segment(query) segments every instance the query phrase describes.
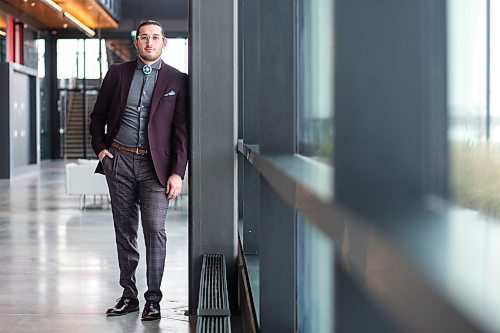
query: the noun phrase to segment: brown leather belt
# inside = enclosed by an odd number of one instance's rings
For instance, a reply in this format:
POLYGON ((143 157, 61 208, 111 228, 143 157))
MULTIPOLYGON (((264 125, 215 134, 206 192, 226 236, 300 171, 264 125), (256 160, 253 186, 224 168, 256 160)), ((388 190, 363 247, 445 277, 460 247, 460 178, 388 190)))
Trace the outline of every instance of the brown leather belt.
POLYGON ((111 145, 111 146, 120 150, 121 150, 133 153, 140 155, 146 155, 148 154, 148 150, 139 148, 129 147, 122 145, 114 141, 113 141, 111 145))

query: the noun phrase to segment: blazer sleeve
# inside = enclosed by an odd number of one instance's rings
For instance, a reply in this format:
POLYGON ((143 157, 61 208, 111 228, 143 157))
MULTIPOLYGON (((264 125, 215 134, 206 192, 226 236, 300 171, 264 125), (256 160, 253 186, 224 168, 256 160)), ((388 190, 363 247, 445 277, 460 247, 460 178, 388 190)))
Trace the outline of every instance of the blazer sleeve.
POLYGON ((188 149, 189 143, 188 122, 189 110, 188 103, 189 99, 188 88, 188 76, 185 74, 181 74, 182 82, 178 93, 173 120, 173 137, 174 149, 172 169, 172 173, 176 173, 184 179, 184 176, 188 159, 188 149))
POLYGON ((109 148, 106 145, 106 135, 105 131, 109 116, 108 114, 111 108, 111 102, 110 98, 112 98, 114 89, 117 83, 116 67, 111 66, 104 78, 92 112, 90 116, 90 124, 89 129, 91 136, 91 144, 95 154, 98 155, 101 150, 109 148))

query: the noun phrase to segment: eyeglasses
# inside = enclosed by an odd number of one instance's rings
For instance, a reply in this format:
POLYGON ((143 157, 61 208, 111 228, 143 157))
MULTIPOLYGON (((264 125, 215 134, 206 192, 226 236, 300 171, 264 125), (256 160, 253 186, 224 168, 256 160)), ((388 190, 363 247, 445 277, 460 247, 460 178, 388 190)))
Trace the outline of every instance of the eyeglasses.
POLYGON ((147 34, 142 34, 137 37, 141 42, 146 43, 150 41, 154 42, 152 43, 157 43, 163 40, 164 37, 158 34, 149 35, 147 34))

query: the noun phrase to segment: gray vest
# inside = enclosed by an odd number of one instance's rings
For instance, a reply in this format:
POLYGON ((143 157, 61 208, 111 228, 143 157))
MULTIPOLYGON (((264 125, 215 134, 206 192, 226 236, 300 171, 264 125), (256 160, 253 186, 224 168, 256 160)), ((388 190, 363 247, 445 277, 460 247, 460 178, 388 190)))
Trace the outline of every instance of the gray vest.
POLYGON ((144 64, 139 57, 137 60, 137 67, 134 74, 129 92, 125 109, 120 129, 114 140, 121 144, 130 147, 136 147, 144 149, 149 149, 147 126, 153 92, 158 72, 161 66, 161 61, 160 59, 151 65, 152 70, 150 74, 144 74, 143 71, 144 64))

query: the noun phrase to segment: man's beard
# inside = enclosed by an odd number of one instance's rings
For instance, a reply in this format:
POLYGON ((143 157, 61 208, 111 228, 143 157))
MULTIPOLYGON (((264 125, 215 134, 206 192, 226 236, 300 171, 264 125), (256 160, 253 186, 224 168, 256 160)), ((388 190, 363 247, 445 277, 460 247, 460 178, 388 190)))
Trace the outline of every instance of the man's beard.
POLYGON ((155 61, 159 59, 160 58, 160 54, 140 54, 141 58, 147 61, 155 61))

